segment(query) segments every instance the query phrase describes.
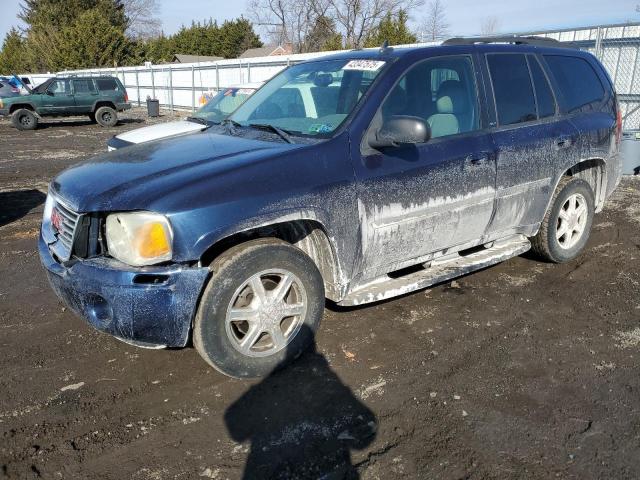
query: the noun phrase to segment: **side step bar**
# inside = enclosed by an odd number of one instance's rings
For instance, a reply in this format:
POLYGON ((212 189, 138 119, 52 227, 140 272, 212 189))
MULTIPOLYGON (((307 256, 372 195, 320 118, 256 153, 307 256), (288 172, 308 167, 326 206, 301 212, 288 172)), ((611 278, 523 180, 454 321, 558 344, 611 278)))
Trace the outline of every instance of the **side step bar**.
POLYGON ((528 251, 531 247, 529 240, 522 235, 515 235, 492 243, 491 247, 476 251, 465 256, 459 255, 426 263, 423 269, 398 278, 382 277, 349 293, 338 305, 345 306, 353 306, 380 301, 434 285, 498 263, 528 251))

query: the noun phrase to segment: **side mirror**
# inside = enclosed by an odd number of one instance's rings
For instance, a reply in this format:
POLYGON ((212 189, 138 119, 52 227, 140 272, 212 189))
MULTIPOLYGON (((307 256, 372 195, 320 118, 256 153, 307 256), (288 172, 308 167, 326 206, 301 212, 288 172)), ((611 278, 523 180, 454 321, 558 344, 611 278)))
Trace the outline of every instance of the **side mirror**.
POLYGON ((45 93, 50 96, 54 96, 54 93, 52 91, 46 90, 45 93))
POLYGON ((388 147, 396 147, 405 145, 425 143, 431 138, 431 131, 429 125, 421 118, 412 116, 396 115, 384 122, 382 126, 368 142, 371 147, 376 149, 388 147))

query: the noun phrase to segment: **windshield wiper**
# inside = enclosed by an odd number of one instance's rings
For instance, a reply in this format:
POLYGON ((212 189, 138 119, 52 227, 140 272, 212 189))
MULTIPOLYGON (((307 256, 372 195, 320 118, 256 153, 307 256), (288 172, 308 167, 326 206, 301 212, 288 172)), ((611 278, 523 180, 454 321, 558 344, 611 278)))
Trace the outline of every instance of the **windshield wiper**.
POLYGON ((220 122, 221 125, 231 125, 235 127, 241 127, 243 126, 239 123, 231 119, 227 118, 220 122))
POLYGON ((190 116, 186 118, 186 120, 191 122, 198 123, 204 125, 209 125, 209 122, 205 119, 200 117, 190 116))
POLYGON ((247 126, 252 128, 270 131, 277 134, 284 140, 288 143, 293 143, 292 139, 287 131, 276 126, 269 124, 258 124, 252 123, 247 126))

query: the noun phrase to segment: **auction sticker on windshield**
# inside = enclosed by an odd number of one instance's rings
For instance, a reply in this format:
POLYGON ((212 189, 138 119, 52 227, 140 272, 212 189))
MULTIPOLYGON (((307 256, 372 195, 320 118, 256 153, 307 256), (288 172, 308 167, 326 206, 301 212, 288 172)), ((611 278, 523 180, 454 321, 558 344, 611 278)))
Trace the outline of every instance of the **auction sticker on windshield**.
POLYGON ((349 70, 372 71, 376 71, 380 69, 385 63, 384 61, 366 60, 350 60, 343 68, 343 70, 349 70))

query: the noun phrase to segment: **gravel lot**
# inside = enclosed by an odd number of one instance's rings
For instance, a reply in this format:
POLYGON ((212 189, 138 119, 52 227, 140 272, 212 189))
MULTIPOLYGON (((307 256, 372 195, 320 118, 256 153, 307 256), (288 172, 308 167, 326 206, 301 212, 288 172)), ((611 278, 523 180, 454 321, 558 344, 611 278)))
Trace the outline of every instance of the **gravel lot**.
POLYGON ((36 253, 36 239, 48 181, 60 170, 104 149, 109 136, 150 122, 136 108, 115 128, 105 129, 83 120, 50 121, 35 132, 19 132, 0 119, 0 478, 103 479, 204 479, 269 478, 278 464, 279 478, 286 478, 290 464, 304 465, 309 478, 339 479, 434 478, 589 478, 640 479, 640 178, 625 178, 603 213, 597 215, 588 248, 578 260, 562 265, 549 265, 525 255, 438 287, 372 306, 354 309, 328 307, 315 352, 309 353, 291 367, 257 383, 228 379, 208 367, 193 349, 154 351, 137 349, 94 330, 61 306, 48 286, 36 253))

